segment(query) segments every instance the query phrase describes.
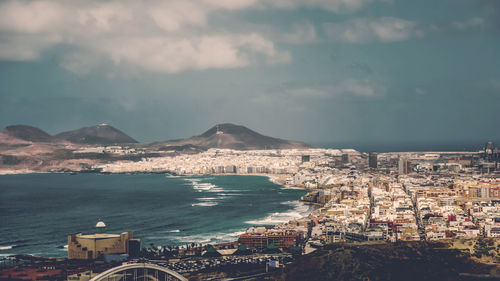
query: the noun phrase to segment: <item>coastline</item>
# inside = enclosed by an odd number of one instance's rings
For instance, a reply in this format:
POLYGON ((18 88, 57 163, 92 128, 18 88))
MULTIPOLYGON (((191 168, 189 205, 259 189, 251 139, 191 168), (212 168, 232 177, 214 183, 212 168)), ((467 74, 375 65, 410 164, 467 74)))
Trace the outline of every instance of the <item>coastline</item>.
MULTIPOLYGON (((33 174, 48 173, 52 173, 50 172, 45 172, 29 170, 0 170, 0 176, 3 175, 12 175, 29 174, 33 174)), ((61 173, 59 172, 52 172, 55 173, 61 173)))
MULTIPOLYGON (((289 205, 288 209, 278 209, 268 210, 260 216, 251 219, 257 223, 242 222, 241 226, 243 234, 249 227, 256 226, 269 226, 276 227, 280 225, 289 223, 291 221, 309 216, 314 209, 300 201, 298 193, 296 199, 286 198, 280 198, 279 195, 274 197, 279 200, 275 200, 284 205, 289 205), (273 221, 281 221, 279 222, 265 223, 266 220, 273 221), (282 220, 286 217, 286 221, 282 220)), ((281 187, 275 187, 279 190, 280 189, 288 188, 287 186, 279 182, 273 175, 263 174, 205 174, 203 175, 193 175, 171 176, 177 178, 186 178, 196 176, 206 177, 215 176, 229 176, 233 175, 240 176, 249 176, 266 177, 268 181, 281 187)), ((228 237, 222 238, 223 234, 233 234, 233 231, 225 233, 219 233, 215 236, 211 236, 211 234, 207 233, 206 238, 211 238, 213 242, 208 242, 208 244, 216 245, 218 244, 237 241, 239 236, 233 236, 233 240, 227 240, 228 237)), ((34 172, 32 173, 17 173, 18 175, 55 174, 74 174, 76 173, 62 172, 34 172)), ((169 173, 151 173, 112 173, 113 174, 160 174, 169 177, 169 173)), ((93 172, 94 175, 110 175, 111 173, 99 173, 93 172)), ((41 254, 38 256, 44 257, 47 255, 41 254)), ((13 175, 13 173, 9 174, 5 174, 5 176, 13 175)), ((85 175, 89 173, 81 173, 85 175)), ((299 189, 297 188, 289 188, 292 189, 299 189)), ((305 190, 301 188, 300 190, 305 190)), ((193 240, 192 242, 197 242, 193 240)))
MULTIPOLYGON (((181 178, 186 177, 199 177, 208 176, 206 177, 213 176, 232 176, 230 175, 239 176, 253 176, 266 177, 271 182, 278 185, 282 186, 282 188, 287 189, 297 190, 310 191, 306 195, 313 191, 315 191, 304 187, 289 185, 285 184, 283 179, 281 178, 285 177, 292 176, 288 174, 278 174, 274 175, 266 174, 255 173, 245 174, 237 174, 239 173, 229 174, 226 173, 222 174, 200 174, 178 175, 174 175, 167 172, 165 173, 175 177, 181 178)), ((310 209, 308 213, 297 219, 301 219, 309 216, 316 210, 322 206, 314 204, 310 204, 303 201, 299 198, 297 200, 300 205, 306 206, 310 209)), ((290 220, 281 224, 288 223, 292 220, 290 220)), ((273 224, 274 227, 280 224, 273 224)))
MULTIPOLYGON (((285 179, 293 175, 287 174, 274 174, 252 173, 239 174, 239 173, 230 174, 226 173, 218 174, 219 173, 203 174, 190 174, 178 175, 173 173, 165 172, 160 172, 163 174, 167 174, 172 177, 179 178, 200 177, 221 176, 252 176, 265 177, 272 183, 282 186, 283 189, 287 189, 309 191, 306 195, 313 191, 315 191, 304 187, 289 185, 285 184, 285 179)), ((317 210, 323 206, 316 204, 311 204, 301 200, 301 198, 297 199, 298 207, 304 206, 308 208, 307 213, 303 214, 299 217, 295 218, 282 222, 278 223, 262 224, 258 223, 254 224, 248 224, 254 226, 271 226, 275 228, 281 225, 287 224, 294 220, 307 218, 317 210)), ((279 213, 274 212, 270 212, 262 219, 265 220, 271 216, 279 213)), ((213 244, 215 245, 228 243, 237 242, 237 240, 233 241, 229 241, 213 244)), ((298 208, 296 207, 289 210, 295 210, 298 208)), ((287 202, 285 200, 282 204, 287 202)), ((247 229, 251 227, 250 225, 247 229)))

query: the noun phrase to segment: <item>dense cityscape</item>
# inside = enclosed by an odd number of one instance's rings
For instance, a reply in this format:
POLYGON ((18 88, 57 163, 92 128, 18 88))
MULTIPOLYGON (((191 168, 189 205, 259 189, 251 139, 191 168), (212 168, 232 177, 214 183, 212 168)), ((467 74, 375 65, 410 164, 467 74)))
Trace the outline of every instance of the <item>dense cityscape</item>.
POLYGON ((500 201, 500 187, 498 162, 500 153, 490 140, 481 152, 388 153, 360 153, 351 149, 268 150, 250 151, 239 151, 224 149, 211 149, 203 153, 164 158, 147 158, 137 162, 121 162, 95 167, 104 172, 114 173, 135 172, 166 172, 176 175, 187 176, 209 174, 256 174, 267 175, 274 181, 292 188, 303 188, 313 191, 301 199, 305 203, 319 206, 310 216, 270 229, 250 229, 246 236, 267 236, 277 231, 287 238, 292 230, 298 241, 307 241, 307 245, 341 241, 385 240, 394 241, 434 240, 452 238, 497 237, 500 233, 499 205, 500 201))
POLYGON ((500 280, 500 63, 500 0, 131 0, 0 0, 0 281, 225 281, 234 280, 305 281, 475 281, 500 280))
MULTIPOLYGON (((196 175, 266 175, 270 180, 287 188, 304 189, 309 192, 299 200, 312 208, 309 215, 281 224, 250 227, 233 242, 203 245, 195 242, 179 247, 145 245, 129 231, 122 234, 106 234, 104 222, 97 223, 96 234, 71 234, 68 238, 68 252, 69 264, 28 256, 16 256, 16 261, 31 260, 26 264, 52 264, 53 271, 44 271, 47 279, 88 280, 110 266, 123 261, 148 261, 192 278, 220 278, 212 272, 216 270, 232 272, 236 266, 242 276, 259 275, 263 267, 280 268, 293 261, 297 255, 309 254, 328 245, 347 243, 415 241, 450 241, 452 248, 477 258, 495 261, 498 257, 496 239, 487 247, 481 239, 500 237, 500 152, 490 140, 482 150, 473 152, 425 152, 363 153, 350 149, 314 149, 260 150, 246 151, 226 149, 211 149, 200 153, 161 157, 143 158, 139 161, 118 161, 91 167, 90 171, 104 173, 165 173, 177 177, 191 177, 196 184, 196 175), (99 265, 93 262, 106 261, 99 265)), ((4 260, 1 278, 28 279, 36 277, 20 264, 10 267, 13 260, 4 260), (14 275, 16 267, 19 274, 14 275)), ((108 146, 80 150, 73 153, 144 154, 136 149, 124 146, 108 146)), ((199 184, 197 188, 210 189, 210 185, 199 184)))

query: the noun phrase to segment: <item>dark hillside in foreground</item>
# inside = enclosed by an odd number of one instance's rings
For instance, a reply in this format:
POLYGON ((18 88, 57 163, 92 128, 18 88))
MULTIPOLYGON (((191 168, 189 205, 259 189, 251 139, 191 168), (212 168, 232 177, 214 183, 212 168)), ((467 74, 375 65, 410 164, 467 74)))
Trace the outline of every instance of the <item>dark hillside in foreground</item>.
POLYGON ((417 281, 432 280, 448 281, 465 280, 500 280, 500 278, 491 277, 487 279, 476 279, 482 274, 489 274, 494 267, 489 265, 481 264, 471 260, 467 255, 460 254, 459 250, 447 249, 445 245, 437 242, 416 242, 382 243, 342 244, 329 245, 308 255, 302 256, 286 267, 284 271, 273 274, 271 280, 285 280, 296 281, 331 280, 339 281, 356 280, 373 280, 388 281, 413 280, 417 281))

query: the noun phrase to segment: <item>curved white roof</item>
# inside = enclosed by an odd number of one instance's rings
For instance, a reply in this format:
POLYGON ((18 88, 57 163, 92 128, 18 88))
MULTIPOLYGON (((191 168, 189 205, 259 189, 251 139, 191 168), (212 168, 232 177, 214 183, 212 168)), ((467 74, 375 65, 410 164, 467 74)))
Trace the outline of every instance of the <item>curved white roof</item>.
POLYGON ((141 263, 133 263, 129 264, 125 264, 112 268, 97 275, 93 277, 90 281, 100 281, 106 279, 116 273, 118 273, 128 269, 144 268, 145 269, 153 269, 158 271, 162 271, 169 275, 168 279, 172 279, 169 277, 174 277, 178 280, 183 281, 187 281, 189 280, 178 273, 167 268, 159 266, 155 264, 141 263))
POLYGON ((96 225, 96 227, 106 227, 105 223, 101 221, 99 221, 96 225))

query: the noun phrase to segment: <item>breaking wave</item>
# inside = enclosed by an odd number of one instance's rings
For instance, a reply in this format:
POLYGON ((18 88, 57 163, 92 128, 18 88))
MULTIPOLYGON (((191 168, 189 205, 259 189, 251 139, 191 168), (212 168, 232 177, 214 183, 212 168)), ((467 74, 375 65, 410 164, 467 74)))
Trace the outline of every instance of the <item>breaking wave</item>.
POLYGON ((222 243, 236 241, 241 234, 245 233, 245 231, 234 231, 236 232, 226 233, 221 232, 210 234, 203 234, 191 235, 187 236, 175 237, 174 239, 182 243, 200 243, 204 244, 211 243, 222 243))
POLYGON ((218 203, 214 202, 202 202, 198 203, 194 203, 190 205, 194 207, 195 206, 209 207, 218 205, 218 203))
POLYGON ((6 246, 0 246, 0 250, 9 250, 14 248, 15 247, 17 246, 15 245, 10 245, 6 246))
POLYGON ((220 192, 224 191, 224 189, 219 187, 216 185, 209 183, 201 182, 202 179, 194 178, 185 178, 185 180, 189 182, 193 188, 195 190, 199 192, 220 192))
POLYGON ((293 206, 295 208, 282 212, 276 212, 272 213, 261 219, 255 220, 250 220, 245 222, 246 224, 255 225, 272 225, 286 223, 292 220, 296 219, 301 218, 308 215, 310 211, 310 207, 301 203, 298 201, 287 201, 280 204, 293 206))

